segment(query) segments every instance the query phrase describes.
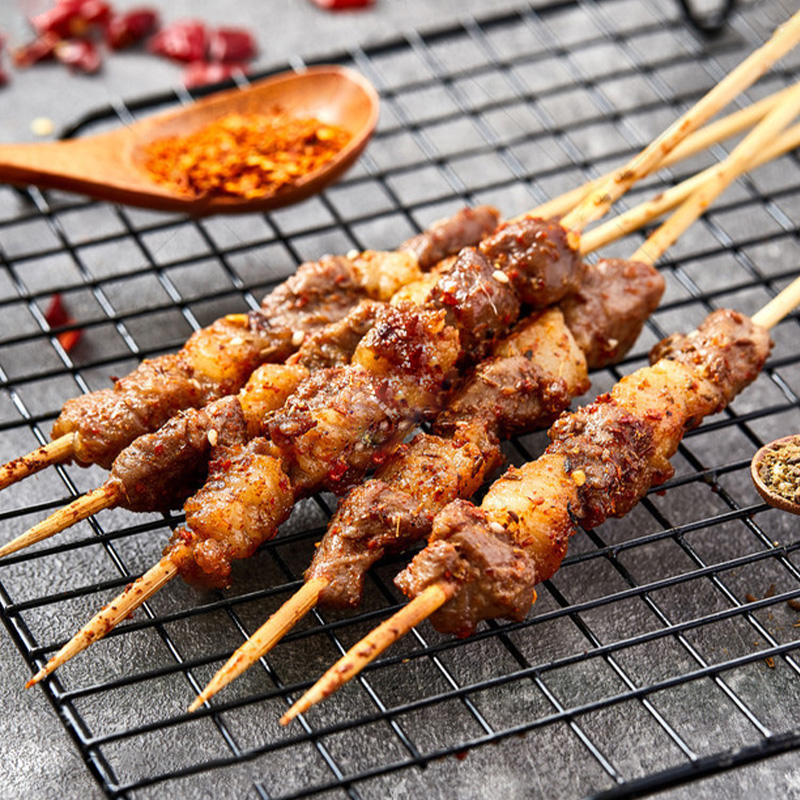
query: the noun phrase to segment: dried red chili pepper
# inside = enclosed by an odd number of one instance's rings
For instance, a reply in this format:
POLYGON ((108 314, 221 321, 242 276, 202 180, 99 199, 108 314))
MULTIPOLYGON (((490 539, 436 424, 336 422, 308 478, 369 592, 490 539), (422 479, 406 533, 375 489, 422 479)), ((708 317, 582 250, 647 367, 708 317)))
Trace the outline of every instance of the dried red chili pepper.
MULTIPOLYGON (((75 321, 68 313, 60 293, 56 293, 51 298, 47 309, 45 313, 45 319, 51 328, 56 328, 74 325, 75 321)), ((63 331, 55 336, 66 352, 68 352, 76 345, 82 334, 81 329, 72 329, 74 330, 63 331)))
POLYGON ((160 30, 153 36, 148 44, 150 52, 175 60, 185 62, 203 61, 205 57, 206 45, 206 29, 202 22, 191 20, 186 20, 174 23, 160 30))
POLYGON ((249 31, 239 28, 220 28, 214 30, 209 34, 207 51, 208 61, 228 63, 249 61, 256 56, 257 48, 255 40, 249 31))
POLYGON ((58 60, 75 71, 90 74, 99 71, 102 62, 99 51, 95 44, 89 40, 83 39, 74 39, 60 42, 56 45, 55 54, 58 60))
POLYGON ((341 10, 360 7, 365 7, 373 4, 373 0, 311 0, 316 5, 327 10, 341 10))
POLYGON ((108 20, 111 14, 111 6, 104 0, 60 0, 54 7, 32 18, 31 23, 38 34, 53 33, 64 39, 86 36, 92 26, 103 26, 108 20))
POLYGON ((105 41, 110 48, 116 50, 124 49, 142 40, 158 28, 159 24, 159 16, 157 10, 147 7, 133 8, 127 12, 113 15, 109 21, 106 30, 105 41))
POLYGON ((183 74, 183 83, 187 88, 191 88, 227 80, 236 74, 247 74, 248 65, 241 63, 223 63, 199 61, 188 65, 183 74))
POLYGON ((50 32, 42 35, 31 42, 16 49, 12 54, 12 60, 15 66, 21 69, 26 68, 42 61, 48 60, 54 57, 56 47, 61 40, 57 34, 50 32))

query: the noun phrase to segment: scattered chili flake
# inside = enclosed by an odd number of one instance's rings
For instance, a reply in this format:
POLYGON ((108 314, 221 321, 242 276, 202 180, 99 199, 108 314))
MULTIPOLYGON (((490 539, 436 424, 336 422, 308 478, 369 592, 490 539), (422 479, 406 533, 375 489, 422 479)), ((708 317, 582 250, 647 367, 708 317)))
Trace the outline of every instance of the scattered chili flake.
POLYGON ((775 664, 774 659, 773 657, 765 657, 765 662, 768 667, 768 668, 773 669, 775 668, 775 664))
MULTIPOLYGON (((64 327, 76 324, 75 320, 70 316, 64 304, 60 293, 55 293, 51 298, 47 309, 45 312, 45 318, 48 324, 52 328, 64 327)), ((57 335, 57 339, 66 352, 69 352, 77 343, 81 336, 82 331, 78 328, 71 330, 63 331, 57 335)))
POLYGON ((330 160, 346 145, 350 137, 346 131, 312 118, 297 118, 277 111, 272 114, 230 114, 185 137, 171 137, 153 142, 147 147, 145 167, 154 179, 196 197, 211 195, 256 198, 274 194, 292 185, 330 160))

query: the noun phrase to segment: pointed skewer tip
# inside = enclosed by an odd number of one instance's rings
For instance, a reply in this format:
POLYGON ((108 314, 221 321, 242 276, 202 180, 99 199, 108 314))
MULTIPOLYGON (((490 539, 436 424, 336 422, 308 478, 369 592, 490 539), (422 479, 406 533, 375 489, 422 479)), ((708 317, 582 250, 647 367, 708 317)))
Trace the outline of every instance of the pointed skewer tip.
POLYGON ((0 490, 40 471, 51 465, 59 463, 68 459, 74 454, 74 434, 70 433, 45 444, 25 455, 14 459, 0 466, 0 490))
POLYGON ((27 682, 26 689, 34 685, 50 674, 56 669, 90 646, 104 637, 135 610, 143 604, 178 573, 177 567, 168 556, 164 557, 102 609, 87 623, 54 655, 40 671, 27 682))
POLYGON ((193 712, 227 685, 253 665, 276 645, 316 604, 322 591, 330 584, 326 578, 316 577, 305 583, 249 638, 237 649, 226 663, 215 675, 189 707, 188 711, 193 712))
POLYGON ((102 510, 115 506, 120 498, 122 491, 118 482, 110 480, 99 487, 76 499, 63 508, 58 509, 49 516, 0 548, 0 558, 30 546, 51 537, 82 520, 102 510))
POLYGON ((400 608, 397 612, 374 629, 352 647, 312 686, 287 710, 279 720, 280 724, 285 726, 301 713, 328 697, 357 675, 370 663, 388 647, 430 616, 454 595, 456 587, 454 583, 435 583, 426 588, 406 605, 400 608))

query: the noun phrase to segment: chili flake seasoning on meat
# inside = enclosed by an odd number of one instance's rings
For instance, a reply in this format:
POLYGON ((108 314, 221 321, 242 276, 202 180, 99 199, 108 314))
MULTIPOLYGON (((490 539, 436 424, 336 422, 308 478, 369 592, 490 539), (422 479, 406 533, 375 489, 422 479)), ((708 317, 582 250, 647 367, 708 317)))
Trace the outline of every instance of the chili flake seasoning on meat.
POLYGON ((279 112, 271 114, 231 114, 187 136, 165 138, 151 143, 146 150, 145 167, 156 181, 168 184, 196 197, 211 195, 223 195, 254 198, 270 195, 292 185, 330 160, 348 143, 350 136, 346 131, 313 118, 298 118, 279 112))

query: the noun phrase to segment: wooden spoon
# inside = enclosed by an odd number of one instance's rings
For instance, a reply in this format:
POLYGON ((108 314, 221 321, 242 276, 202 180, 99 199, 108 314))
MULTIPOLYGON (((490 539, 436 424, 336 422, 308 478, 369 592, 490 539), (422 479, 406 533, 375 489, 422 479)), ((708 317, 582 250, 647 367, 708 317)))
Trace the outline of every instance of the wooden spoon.
POLYGON ((757 490, 764 500, 771 505, 785 511, 800 515, 800 433, 775 440, 758 450, 751 463, 751 475, 757 490))
POLYGON ((80 193, 100 199, 159 210, 183 212, 196 216, 220 213, 241 213, 274 209, 307 198, 339 178, 354 162, 363 150, 373 131, 378 115, 378 95, 367 80, 354 71, 334 66, 321 66, 298 72, 284 73, 256 82, 245 88, 219 92, 176 110, 146 118, 128 127, 87 137, 44 143, 0 145, 0 181, 21 185, 34 185, 80 193), (339 126, 353 135, 351 141, 328 163, 272 195, 251 199, 223 196, 185 196, 177 190, 154 181, 143 168, 143 149, 152 141, 168 136, 189 134, 230 113, 268 113, 277 110, 299 117, 314 117, 327 124, 339 126))

